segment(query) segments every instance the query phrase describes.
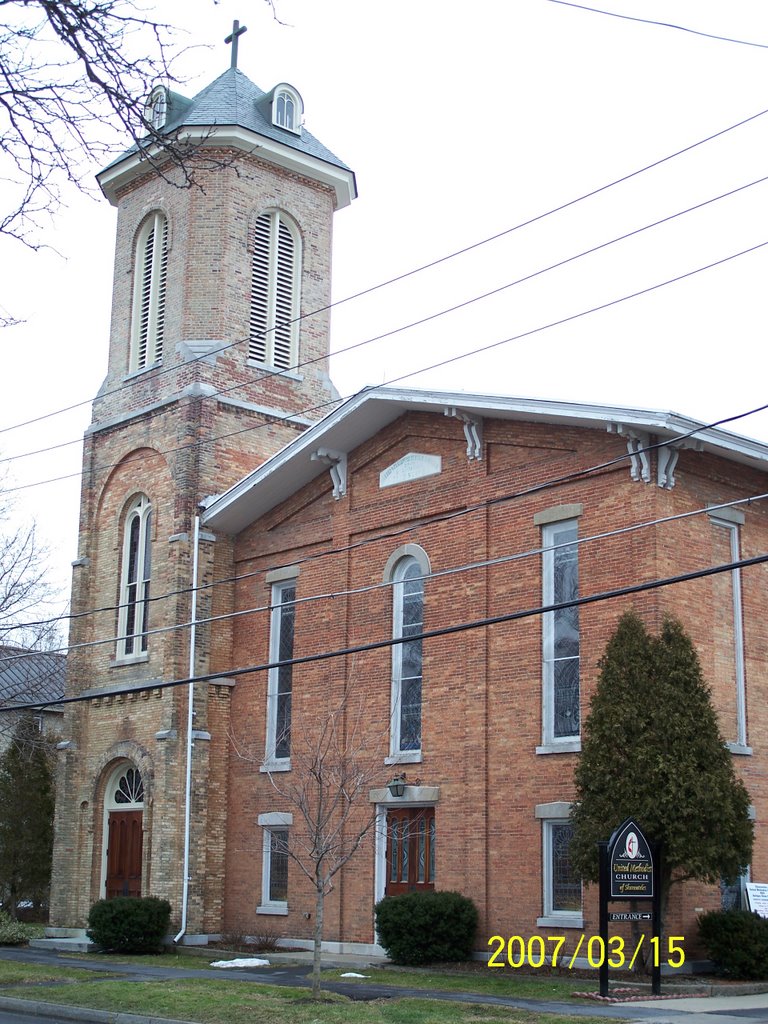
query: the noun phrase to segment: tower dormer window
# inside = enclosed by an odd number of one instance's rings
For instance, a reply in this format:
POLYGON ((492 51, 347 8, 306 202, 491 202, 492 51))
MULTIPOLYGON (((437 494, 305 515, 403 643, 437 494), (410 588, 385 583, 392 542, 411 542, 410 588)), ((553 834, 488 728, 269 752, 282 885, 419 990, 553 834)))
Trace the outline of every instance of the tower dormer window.
POLYGON ((299 92, 287 85, 281 85, 275 88, 273 96, 272 113, 273 124, 300 135, 303 112, 303 104, 299 92))
POLYGON ((162 86, 157 86, 151 92, 145 106, 145 119, 154 129, 158 130, 165 126, 167 116, 168 102, 168 96, 166 88, 162 86))
POLYGON ((162 357, 165 316, 166 277, 168 253, 168 221, 162 212, 156 210, 146 218, 141 227, 136 240, 130 370, 134 372, 147 368, 161 361, 162 357))

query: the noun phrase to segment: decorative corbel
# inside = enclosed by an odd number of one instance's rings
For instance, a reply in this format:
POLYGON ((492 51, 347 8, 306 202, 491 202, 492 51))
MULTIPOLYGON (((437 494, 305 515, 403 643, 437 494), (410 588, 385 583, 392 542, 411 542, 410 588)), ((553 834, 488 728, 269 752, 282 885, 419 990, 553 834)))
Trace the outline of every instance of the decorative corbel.
POLYGON ((657 482, 659 487, 666 489, 672 489, 675 485, 675 470, 679 456, 679 452, 685 448, 700 452, 703 448, 703 442, 699 440, 684 439, 686 440, 673 440, 663 444, 658 448, 657 469, 657 482))
POLYGON ((467 445, 467 460, 482 460, 483 447, 482 442, 482 417, 474 416, 455 407, 445 407, 444 412, 446 416, 459 419, 462 423, 467 445))
POLYGON ((648 450, 650 438, 648 433, 634 430, 620 423, 610 423, 607 430, 625 436, 627 440, 627 451, 630 457, 630 468, 631 478, 636 481, 641 480, 646 483, 651 482, 651 471, 648 450))
POLYGON ((338 500, 342 496, 346 494, 347 484, 347 454, 339 451, 324 448, 320 448, 311 454, 311 461, 319 461, 329 466, 330 475, 333 488, 333 497, 338 500))

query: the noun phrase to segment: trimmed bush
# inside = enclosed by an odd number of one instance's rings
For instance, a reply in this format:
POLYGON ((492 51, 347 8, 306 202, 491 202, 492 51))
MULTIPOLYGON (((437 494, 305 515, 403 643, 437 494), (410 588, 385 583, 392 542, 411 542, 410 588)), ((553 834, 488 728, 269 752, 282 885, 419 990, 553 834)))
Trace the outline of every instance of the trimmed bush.
POLYGON ((27 942, 33 929, 26 925, 18 921, 14 920, 4 911, 0 911, 0 945, 19 945, 27 942))
POLYGON ((391 959, 398 964, 416 965, 426 963, 471 959, 478 920, 477 909, 470 899, 456 892, 446 891, 426 891, 386 897, 375 906, 376 926, 381 944, 391 959))
POLYGON ((699 917, 699 935, 708 955, 714 962, 719 973, 732 978, 747 979, 768 979, 768 920, 746 910, 709 911, 699 917))
POLYGON ((89 911, 87 936, 104 951, 130 953, 156 953, 162 950, 163 939, 169 928, 171 907, 168 901, 152 897, 120 897, 97 901, 89 911))

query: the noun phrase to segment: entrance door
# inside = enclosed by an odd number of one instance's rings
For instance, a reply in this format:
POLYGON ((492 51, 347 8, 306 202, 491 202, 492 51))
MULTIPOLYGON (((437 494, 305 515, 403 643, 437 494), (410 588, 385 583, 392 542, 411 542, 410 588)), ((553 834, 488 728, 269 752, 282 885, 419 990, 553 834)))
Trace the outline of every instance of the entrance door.
POLYGON ((386 895, 395 895, 411 891, 434 890, 435 872, 435 808, 398 808, 387 812, 387 877, 385 891, 386 895))
POLYGON ((137 897, 141 895, 142 849, 142 811, 110 811, 108 821, 108 836, 106 894, 107 898, 122 896, 137 897))

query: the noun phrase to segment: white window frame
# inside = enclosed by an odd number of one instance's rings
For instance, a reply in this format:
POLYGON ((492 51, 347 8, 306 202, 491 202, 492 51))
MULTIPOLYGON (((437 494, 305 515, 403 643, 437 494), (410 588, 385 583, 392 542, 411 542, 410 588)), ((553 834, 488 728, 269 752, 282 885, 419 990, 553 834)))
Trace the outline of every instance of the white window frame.
POLYGON ((145 120, 156 130, 162 129, 167 121, 168 95, 167 89, 163 86, 156 86, 151 92, 147 100, 145 107, 145 120))
MULTIPOLYGON (((403 577, 408 568, 415 565, 422 583, 422 632, 426 606, 425 579, 431 572, 428 556, 420 546, 413 544, 401 546, 388 560, 383 580, 392 584, 392 639, 399 639, 403 634, 403 577)), ((390 745, 390 755, 385 760, 386 764, 420 763, 422 759, 423 733, 424 684, 423 669, 421 678, 420 743, 417 749, 401 749, 402 652, 404 646, 398 643, 392 646, 391 679, 390 745)))
MULTIPOLYGON (((730 571, 732 602, 731 610, 734 642, 734 679, 736 703, 737 734, 735 740, 725 742, 727 747, 734 754, 751 755, 753 749, 748 745, 746 703, 746 688, 741 573, 739 567, 730 571)), ((740 528, 745 520, 744 513, 737 509, 723 508, 708 513, 713 527, 727 530, 729 542, 730 562, 737 562, 740 558, 740 528)), ((715 614, 721 614, 722 609, 716 608, 715 614)))
MULTIPOLYGON (((555 700, 555 660, 554 656, 555 634, 555 612, 549 612, 542 615, 542 744, 535 750, 539 754, 581 751, 581 733, 567 736, 555 736, 554 708, 555 700)), ((542 603, 546 606, 554 603, 554 572, 556 551, 564 546, 571 546, 575 541, 561 542, 557 537, 567 531, 575 531, 578 540, 578 521, 576 517, 580 512, 580 506, 564 506, 561 511, 557 509, 534 520, 542 527, 542 603), (577 513, 566 518, 565 512, 577 513)), ((579 549, 576 545, 577 560, 579 549)), ((578 659, 580 667, 580 651, 578 659)))
MULTIPOLYGON (((292 813, 270 812, 258 815, 258 825, 263 828, 262 855, 262 882, 261 901, 256 909, 257 914, 284 916, 288 914, 288 901, 277 901, 270 898, 272 864, 272 834, 274 830, 289 830, 293 823, 292 813)), ((289 860, 287 852, 285 857, 289 860)))
MULTIPOLYGON (((295 639, 295 609, 297 578, 293 576, 272 583, 271 600, 269 650, 269 662, 276 662, 280 660, 280 641, 286 609, 290 609, 293 620, 293 634, 291 642, 291 658, 293 654, 295 639), (293 600, 285 600, 285 594, 292 589, 294 594, 293 600)), ((268 672, 265 761, 261 768, 263 772, 288 771, 291 767, 290 753, 286 756, 278 756, 275 751, 278 744, 277 727, 281 674, 285 670, 278 667, 272 667, 268 672)), ((291 701, 292 703, 293 679, 291 670, 291 701)), ((289 723, 291 720, 291 709, 289 709, 289 723)))
POLYGON ((117 660, 122 661, 145 660, 148 655, 148 614, 151 580, 152 505, 148 497, 144 493, 133 500, 124 520, 118 625, 117 660), (131 536, 134 522, 138 522, 138 532, 135 573, 135 580, 131 581, 131 536), (133 627, 129 630, 129 619, 133 614, 133 627), (135 594, 131 594, 131 587, 136 587, 135 594))
POLYGON ((298 362, 300 326, 298 320, 300 313, 302 258, 302 246, 300 233, 294 220, 281 210, 274 209, 263 211, 256 219, 252 233, 252 267, 249 318, 249 336, 248 361, 287 372, 295 369, 298 362), (290 265, 285 247, 288 237, 291 242, 290 265))
POLYGON ((162 360, 165 321, 168 251, 168 221, 163 211, 155 210, 146 217, 136 237, 134 269, 131 339, 129 371, 133 373, 147 370, 160 364, 162 360))
POLYGON ((537 926, 544 927, 583 928, 583 909, 577 912, 570 910, 565 911, 554 909, 553 876, 553 827, 567 824, 570 816, 571 808, 570 803, 563 801, 539 805, 535 809, 536 817, 541 820, 542 836, 542 917, 537 919, 537 926))
POLYGON ((276 126, 292 132, 297 135, 301 134, 303 115, 303 102, 299 93, 292 87, 284 83, 275 88, 273 96, 272 109, 272 123, 276 126), (291 104, 293 113, 291 117, 286 116, 287 112, 287 104, 291 104), (283 105, 281 109, 281 100, 283 105))

